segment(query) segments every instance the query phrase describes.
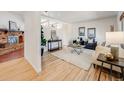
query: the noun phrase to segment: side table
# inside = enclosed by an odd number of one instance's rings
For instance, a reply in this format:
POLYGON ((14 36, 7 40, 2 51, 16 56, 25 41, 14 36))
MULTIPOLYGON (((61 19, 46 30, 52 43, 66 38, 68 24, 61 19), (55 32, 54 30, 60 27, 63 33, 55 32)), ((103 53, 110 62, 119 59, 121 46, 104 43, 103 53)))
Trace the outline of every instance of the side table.
POLYGON ((98 81, 100 81, 101 71, 102 73, 103 68, 103 64, 106 63, 110 65, 110 77, 112 81, 112 66, 115 66, 120 67, 122 75, 121 74, 123 81, 124 79, 124 70, 123 72, 124 66, 124 58, 119 58, 119 60, 117 61, 108 61, 105 56, 105 54, 99 54, 98 58, 97 59, 100 63, 101 61, 100 73, 99 74, 98 81))

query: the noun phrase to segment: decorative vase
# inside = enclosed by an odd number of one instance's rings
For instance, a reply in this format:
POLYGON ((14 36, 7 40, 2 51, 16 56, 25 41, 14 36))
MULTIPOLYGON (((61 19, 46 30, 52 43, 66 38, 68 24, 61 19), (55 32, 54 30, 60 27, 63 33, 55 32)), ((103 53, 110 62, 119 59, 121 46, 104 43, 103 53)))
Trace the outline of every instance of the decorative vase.
POLYGON ((110 61, 114 60, 113 59, 113 55, 110 53, 106 53, 105 55, 107 60, 110 61))

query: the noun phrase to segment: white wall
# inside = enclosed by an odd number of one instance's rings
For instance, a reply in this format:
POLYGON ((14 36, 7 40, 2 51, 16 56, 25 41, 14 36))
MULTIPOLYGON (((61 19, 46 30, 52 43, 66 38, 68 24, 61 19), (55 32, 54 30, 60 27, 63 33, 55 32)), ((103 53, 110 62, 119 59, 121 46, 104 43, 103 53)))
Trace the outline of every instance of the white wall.
MULTIPOLYGON (((63 46, 68 45, 69 41, 71 37, 71 31, 72 31, 71 27, 72 29, 71 24, 64 23, 60 23, 60 27, 55 29, 56 31, 56 33, 60 40, 61 38, 62 40, 63 46)), ((48 27, 43 26, 44 35, 47 40, 51 39, 51 28, 46 28, 48 27)), ((48 50, 46 46, 45 49, 46 52, 48 50)))
MULTIPOLYGON (((61 40, 62 38, 63 44, 63 45, 67 45, 75 39, 77 39, 78 35, 78 28, 80 27, 84 27, 86 28, 85 31, 86 29, 85 33, 86 31, 85 35, 87 36, 87 28, 91 28, 95 27, 96 29, 96 40, 99 42, 105 41, 105 33, 106 31, 110 31, 110 25, 114 25, 114 30, 118 30, 117 20, 117 16, 113 17, 102 19, 90 21, 88 21, 80 23, 71 24, 65 23, 61 23, 62 26, 60 27, 62 28, 56 29, 57 35, 58 35, 61 40)), ((49 29, 45 27, 44 26, 43 32, 44 30, 44 35, 47 40, 51 38, 51 29, 49 29)), ((47 51, 47 47, 46 46, 45 51, 47 51)), ((86 36, 85 38, 87 38, 86 36)))
POLYGON ((87 37, 87 28, 96 28, 96 39, 98 42, 105 41, 105 33, 106 31, 110 31, 110 25, 114 25, 115 30, 117 30, 117 17, 115 16, 116 17, 105 18, 107 19, 102 19, 91 21, 84 22, 75 24, 71 27, 73 27, 72 35, 71 33, 72 37, 71 39, 74 40, 72 39, 77 39, 78 35, 78 28, 81 27, 85 27, 86 28, 85 31, 86 33, 85 34, 87 37))
POLYGON ((41 29, 40 22, 40 12, 29 12, 25 13, 25 34, 24 32, 25 37, 24 48, 25 46, 24 51, 24 55, 25 57, 32 66, 33 66, 37 73, 41 72, 41 46, 40 48, 41 42, 41 34, 40 27, 41 29))
POLYGON ((3 12, 5 11, 2 12, 1 10, 0 15, 0 28, 4 28, 9 29, 9 22, 7 21, 13 21, 17 23, 17 25, 20 29, 20 30, 24 31, 24 23, 22 19, 19 15, 15 15, 15 14, 8 12, 3 12))
POLYGON ((72 24, 63 24, 63 27, 61 32, 64 34, 62 34, 63 36, 62 41, 63 39, 63 45, 67 46, 68 45, 69 45, 71 37, 72 37, 72 24))

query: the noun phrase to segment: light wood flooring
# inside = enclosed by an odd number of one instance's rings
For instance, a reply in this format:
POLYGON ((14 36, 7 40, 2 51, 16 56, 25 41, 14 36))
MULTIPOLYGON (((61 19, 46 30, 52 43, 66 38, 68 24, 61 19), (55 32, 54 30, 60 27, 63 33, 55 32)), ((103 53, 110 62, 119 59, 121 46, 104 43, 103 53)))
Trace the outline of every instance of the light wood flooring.
POLYGON ((2 55, 0 55, 0 63, 4 62, 8 62, 10 60, 17 59, 23 57, 24 57, 24 48, 22 48, 17 50, 16 50, 12 52, 2 55))
MULTIPOLYGON (((43 57, 43 68, 42 73, 37 74, 29 63, 23 58, 21 58, 17 59, 2 63, 0 63, 0 80, 38 80, 55 81, 75 81, 77 80, 82 81, 86 80, 87 81, 96 81, 98 79, 99 71, 100 71, 98 67, 94 69, 92 65, 88 72, 76 66, 66 62, 56 57, 51 54, 48 54, 43 57)), ((106 73, 102 72, 101 79, 102 80, 109 80, 109 75, 106 73)), ((113 80, 119 80, 118 78, 112 77, 113 80)))

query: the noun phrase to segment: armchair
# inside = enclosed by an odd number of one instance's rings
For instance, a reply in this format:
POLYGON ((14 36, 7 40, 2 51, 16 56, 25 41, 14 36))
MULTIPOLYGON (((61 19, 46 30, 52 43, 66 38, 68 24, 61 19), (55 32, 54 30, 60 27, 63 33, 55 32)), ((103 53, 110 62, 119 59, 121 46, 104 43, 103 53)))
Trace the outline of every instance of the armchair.
POLYGON ((96 42, 94 38, 93 41, 94 42, 87 42, 84 48, 88 49, 95 50, 97 45, 97 40, 96 42))
POLYGON ((95 50, 97 45, 97 42, 92 42, 94 43, 87 43, 84 48, 88 49, 95 50))

